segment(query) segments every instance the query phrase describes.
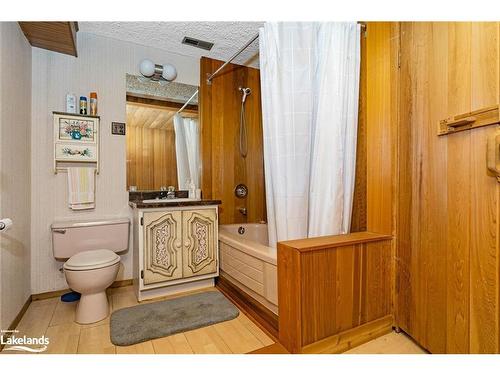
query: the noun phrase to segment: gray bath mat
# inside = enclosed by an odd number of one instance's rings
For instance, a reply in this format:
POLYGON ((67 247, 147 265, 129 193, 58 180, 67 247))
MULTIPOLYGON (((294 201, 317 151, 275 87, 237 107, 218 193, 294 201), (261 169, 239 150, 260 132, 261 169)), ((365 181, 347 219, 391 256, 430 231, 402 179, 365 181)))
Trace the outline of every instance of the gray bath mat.
POLYGON ((112 343, 119 346, 126 346, 206 326, 236 318, 239 314, 238 309, 218 291, 210 291, 164 301, 144 304, 118 310, 112 313, 110 324, 110 334, 112 343))

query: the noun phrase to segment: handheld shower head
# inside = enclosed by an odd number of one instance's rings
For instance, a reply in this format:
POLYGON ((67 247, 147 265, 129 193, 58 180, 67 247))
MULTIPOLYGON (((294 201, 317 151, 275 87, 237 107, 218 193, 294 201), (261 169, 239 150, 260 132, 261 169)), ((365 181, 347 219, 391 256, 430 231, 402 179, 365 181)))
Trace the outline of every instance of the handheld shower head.
POLYGON ((244 103, 246 99, 247 96, 251 94, 251 90, 250 88, 246 88, 240 87, 239 90, 242 91, 243 95, 242 96, 242 103, 244 103))

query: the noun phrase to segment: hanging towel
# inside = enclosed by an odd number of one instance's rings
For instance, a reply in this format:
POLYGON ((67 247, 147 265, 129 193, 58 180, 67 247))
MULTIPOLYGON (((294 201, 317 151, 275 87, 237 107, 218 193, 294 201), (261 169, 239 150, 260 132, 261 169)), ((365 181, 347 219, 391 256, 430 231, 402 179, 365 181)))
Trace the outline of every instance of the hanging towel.
POLYGON ((69 207, 74 210, 82 210, 95 208, 95 194, 94 190, 95 186, 95 168, 74 168, 71 167, 67 168, 68 174, 68 193, 69 207))

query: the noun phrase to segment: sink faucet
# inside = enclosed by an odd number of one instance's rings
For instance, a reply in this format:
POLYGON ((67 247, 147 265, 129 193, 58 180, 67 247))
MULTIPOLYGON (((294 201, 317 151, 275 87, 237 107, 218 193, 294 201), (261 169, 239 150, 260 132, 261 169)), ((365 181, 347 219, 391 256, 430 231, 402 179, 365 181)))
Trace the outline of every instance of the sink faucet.
POLYGON ((169 199, 175 199, 175 187, 173 186, 169 186, 167 190, 167 194, 166 198, 169 199))

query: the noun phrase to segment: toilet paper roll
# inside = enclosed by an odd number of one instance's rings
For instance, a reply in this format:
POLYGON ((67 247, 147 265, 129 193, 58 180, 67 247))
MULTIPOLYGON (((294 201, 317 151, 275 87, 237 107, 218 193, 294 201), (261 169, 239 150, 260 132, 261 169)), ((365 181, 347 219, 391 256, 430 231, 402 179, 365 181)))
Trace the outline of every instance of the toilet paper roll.
POLYGON ((9 218, 5 218, 1 220, 0 221, 0 231, 5 231, 9 229, 13 224, 12 220, 9 218))

